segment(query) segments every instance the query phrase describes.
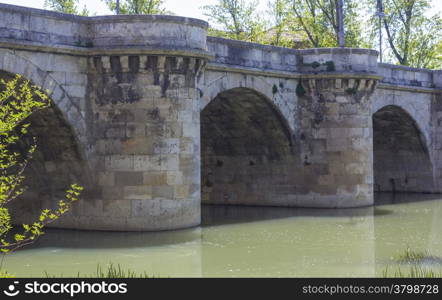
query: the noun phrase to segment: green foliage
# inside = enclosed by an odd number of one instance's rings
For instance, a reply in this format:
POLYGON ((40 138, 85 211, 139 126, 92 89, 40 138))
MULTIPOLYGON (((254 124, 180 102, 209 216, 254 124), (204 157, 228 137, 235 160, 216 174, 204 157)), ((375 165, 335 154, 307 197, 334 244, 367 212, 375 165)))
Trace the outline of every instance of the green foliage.
POLYGON ((428 251, 419 251, 413 250, 409 247, 407 247, 407 249, 402 253, 400 253, 394 258, 396 262, 403 263, 418 263, 422 261, 423 259, 428 258, 432 258, 432 257, 428 251))
POLYGON ((266 34, 264 38, 264 43, 276 46, 289 47, 295 47, 296 43, 295 39, 295 35, 291 32, 289 27, 291 20, 290 16, 291 10, 291 0, 268 0, 267 5, 267 14, 270 18, 270 27, 266 34))
POLYGON ((323 63, 321 63, 317 61, 313 61, 312 63, 305 63, 304 65, 312 67, 314 69, 316 69, 320 67, 321 66, 326 66, 326 71, 328 72, 332 72, 336 70, 335 67, 335 65, 333 61, 327 61, 323 63))
MULTIPOLYGON (((110 263, 105 270, 101 265, 97 265, 95 273, 91 274, 83 275, 78 272, 77 275, 78 278, 85 278, 89 277, 96 278, 153 278, 145 272, 139 274, 132 270, 128 269, 123 269, 119 264, 115 267, 113 263, 110 263)), ((46 272, 45 273, 45 277, 49 278, 56 277, 64 277, 62 276, 55 276, 46 272)))
POLYGON ((326 70, 329 72, 334 72, 336 70, 335 65, 333 61, 327 61, 323 64, 326 66, 326 70))
POLYGON ((405 269, 405 270, 398 267, 393 270, 391 270, 387 266, 382 272, 382 277, 386 278, 390 277, 397 278, 442 278, 442 270, 437 271, 431 270, 433 269, 424 268, 418 265, 413 265, 406 268, 405 269))
POLYGON ((355 88, 348 88, 344 91, 348 94, 351 95, 355 95, 357 93, 357 89, 355 88))
POLYGON ((252 42, 261 42, 264 36, 266 24, 257 14, 257 7, 258 1, 234 0, 218 0, 216 4, 203 6, 204 14, 209 17, 212 22, 216 24, 219 28, 209 28, 209 35, 252 42))
MULTIPOLYGON (((257 12, 258 0, 218 0, 216 4, 203 6, 204 14, 209 16, 211 23, 216 26, 210 30, 209 34, 221 37, 288 47, 334 47, 338 44, 337 40, 336 1, 332 0, 267 0, 267 21, 257 12)), ((345 8, 346 47, 360 47, 363 43, 363 37, 361 33, 361 17, 358 13, 361 6, 360 1, 354 0, 346 0, 345 8)))
POLYGON ((0 268, 0 278, 14 278, 15 276, 11 274, 4 270, 1 270, 0 268))
POLYGON ((121 268, 119 264, 118 264, 116 268, 112 263, 108 265, 107 269, 103 271, 103 270, 99 264, 97 267, 96 273, 92 276, 95 278, 147 278, 151 277, 145 272, 141 274, 137 274, 137 273, 129 269, 125 270, 121 268))
POLYGON ((387 266, 382 272, 383 277, 415 278, 442 278, 442 270, 436 271, 430 268, 425 268, 421 265, 426 261, 439 261, 440 259, 430 254, 427 250, 421 251, 413 250, 408 246, 405 251, 399 253, 392 258, 396 263, 405 264, 402 268, 398 266, 392 269, 387 266))
MULTIPOLYGON (((337 1, 327 0, 293 0, 291 19, 292 17, 291 27, 293 31, 301 32, 305 39, 308 41, 306 46, 311 48, 330 47, 338 47, 338 26, 336 12, 337 1)), ((358 13, 360 6, 360 1, 352 0, 346 0, 344 3, 344 26, 346 31, 345 36, 345 43, 346 47, 360 47, 362 43, 361 24, 361 17, 358 13)))
POLYGON ((44 233, 43 228, 48 224, 56 220, 68 211, 72 203, 77 200, 83 187, 73 184, 66 194, 66 200, 60 200, 56 209, 46 209, 42 210, 37 220, 31 223, 22 225, 22 230, 16 233, 11 236, 10 232, 12 228, 11 219, 7 204, 16 199, 24 192, 24 187, 22 186, 24 179, 23 173, 36 148, 35 138, 33 144, 22 154, 11 150, 23 135, 26 134, 30 124, 26 121, 29 116, 36 111, 46 108, 51 104, 48 98, 38 87, 32 85, 27 81, 22 79, 18 74, 14 79, 7 81, 0 79, 0 251, 5 254, 31 243, 44 233))
POLYGON ((298 82, 296 89, 296 93, 298 97, 301 97, 305 95, 306 93, 306 91, 301 82, 298 82))
MULTIPOLYGON (((431 7, 429 0, 383 0, 385 17, 382 23, 382 28, 385 39, 383 47, 386 49, 386 56, 387 60, 394 61, 402 65, 406 65, 419 68, 428 68, 433 69, 442 68, 441 46, 442 40, 442 19, 440 14, 429 14, 431 7)), ((380 24, 377 18, 373 16, 371 19, 372 38, 378 34, 380 24)), ((368 4, 375 5, 373 0, 368 0, 368 4)))
POLYGON ((87 16, 89 15, 89 11, 84 7, 83 10, 80 11, 77 5, 78 4, 78 0, 45 0, 44 5, 45 8, 48 8, 55 11, 63 13, 87 16))
MULTIPOLYGON (((164 2, 163 0, 120 0, 120 14, 171 14, 162 7, 164 2)), ((106 4, 110 10, 116 12, 116 0, 103 0, 106 4)))

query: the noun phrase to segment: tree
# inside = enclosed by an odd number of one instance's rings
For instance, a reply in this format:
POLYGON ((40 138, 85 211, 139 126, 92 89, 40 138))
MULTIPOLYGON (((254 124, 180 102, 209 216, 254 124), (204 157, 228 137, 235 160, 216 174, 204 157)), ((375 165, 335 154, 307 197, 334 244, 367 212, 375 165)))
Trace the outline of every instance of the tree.
POLYGON ((270 31, 270 37, 268 43, 275 46, 283 46, 288 47, 293 46, 293 38, 290 37, 289 26, 291 19, 291 10, 290 6, 291 0, 269 0, 267 3, 268 8, 267 12, 271 19, 270 23, 272 27, 266 32, 269 33, 270 31))
POLYGON ((295 20, 294 25, 294 29, 299 30, 304 32, 310 43, 309 47, 316 47, 314 48, 331 46, 333 38, 332 28, 331 24, 327 24, 327 20, 325 14, 321 10, 318 4, 317 0, 293 0, 293 11, 295 20))
POLYGON ((327 22, 325 15, 321 10, 316 0, 293 0, 293 5, 292 5, 294 21, 292 27, 292 31, 300 31, 304 33, 309 42, 309 47, 313 47, 315 48, 331 46, 333 42, 333 35, 331 26, 327 22))
POLYGON ((218 0, 216 4, 203 6, 204 14, 209 17, 212 22, 219 26, 219 28, 213 28, 209 29, 209 34, 222 37, 253 42, 260 42, 265 32, 265 23, 257 14, 257 1, 233 0, 218 0))
MULTIPOLYGON (((306 38, 309 42, 308 46, 316 48, 323 47, 334 47, 338 46, 338 34, 339 30, 336 13, 336 9, 338 4, 338 0, 292 0, 292 14, 293 18, 292 27, 292 31, 300 31, 304 33, 306 38)), ((360 47, 363 42, 361 31, 361 19, 358 13, 360 4, 355 0, 346 0, 344 6, 345 47, 360 47)))
MULTIPOLYGON (((170 14, 162 7, 164 0, 120 0, 120 14, 170 14)), ((116 11, 116 0, 103 0, 107 5, 111 11, 116 11)))
MULTIPOLYGON (((430 1, 426 0, 384 0, 383 3, 385 16, 383 19, 383 29, 385 30, 389 53, 399 64, 423 68, 437 68, 442 66, 442 62, 438 50, 438 46, 442 40, 442 20, 439 14, 428 16, 426 14, 431 8, 430 1)), ((373 27, 379 28, 379 25, 373 19, 373 27)))
POLYGON ((81 15, 85 16, 89 15, 89 11, 88 11, 85 6, 82 11, 79 10, 77 6, 78 2, 78 0, 45 0, 44 5, 45 8, 50 8, 50 9, 58 12, 70 14, 81 15))
POLYGON ((56 209, 43 209, 36 221, 29 224, 23 224, 21 232, 9 235, 12 228, 10 211, 8 209, 8 204, 21 196, 25 189, 23 186, 24 178, 23 174, 26 167, 36 149, 36 140, 22 155, 17 151, 12 150, 26 132, 30 125, 26 120, 33 113, 39 110, 47 108, 50 104, 48 97, 37 87, 30 85, 30 83, 17 75, 14 79, 7 81, 0 79, 0 251, 5 254, 31 243, 44 233, 43 228, 48 224, 56 220, 70 209, 72 203, 78 199, 82 188, 74 183, 66 193, 66 200, 60 200, 56 209))

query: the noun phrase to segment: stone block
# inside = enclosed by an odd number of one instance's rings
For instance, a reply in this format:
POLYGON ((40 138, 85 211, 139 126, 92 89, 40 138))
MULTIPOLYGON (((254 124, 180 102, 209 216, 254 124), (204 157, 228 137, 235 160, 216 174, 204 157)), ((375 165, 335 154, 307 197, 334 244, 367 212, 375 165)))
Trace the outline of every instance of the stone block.
POLYGON ((152 189, 152 198, 155 199, 167 199, 171 200, 174 199, 174 187, 172 186, 165 185, 161 186, 153 186, 152 189))
POLYGON ((135 155, 134 158, 134 170, 139 171, 158 171, 162 170, 162 160, 161 155, 145 155, 143 156, 139 155, 135 155))
POLYGON ((105 156, 105 169, 111 171, 129 171, 134 170, 134 158, 133 156, 121 155, 108 155, 110 156, 105 156))
POLYGON ((139 155, 143 154, 148 155, 153 155, 154 153, 153 139, 150 137, 141 137, 137 136, 123 141, 119 140, 114 140, 113 145, 118 146, 119 150, 119 153, 129 155, 139 155))
POLYGON ((180 160, 178 155, 171 154, 169 155, 161 155, 161 170, 166 171, 175 171, 179 170, 179 165, 181 160, 180 160))
POLYGON ((183 137, 198 138, 200 135, 200 128, 198 123, 190 122, 182 122, 183 137))
POLYGON ((86 91, 86 86, 84 85, 63 85, 63 88, 70 97, 76 97, 81 98, 85 97, 86 91))
POLYGON ((145 200, 152 199, 153 190, 152 186, 148 185, 144 185, 140 186, 125 186, 124 189, 124 199, 131 200, 145 200))
POLYGON ((107 187, 111 187, 115 185, 115 181, 114 174, 113 172, 98 172, 98 185, 100 186, 107 187))
POLYGON ((141 217, 148 218, 152 216, 159 216, 161 213, 161 208, 160 204, 161 204, 160 200, 153 199, 151 200, 131 200, 131 209, 132 211, 131 216, 134 217, 141 217))
POLYGON ((347 149, 351 145, 350 141, 346 138, 333 138, 335 139, 330 138, 326 140, 326 149, 328 152, 332 152, 343 151, 347 149))
POLYGON ((348 96, 336 96, 336 98, 335 98, 337 103, 350 103, 351 101, 350 97, 348 96))
POLYGON ((176 138, 166 138, 159 141, 158 141, 153 144, 153 148, 154 154, 176 154, 180 152, 180 139, 176 138))
POLYGON ((166 184, 169 185, 179 185, 183 183, 183 177, 182 172, 178 171, 168 171, 166 174, 166 184))
POLYGON ((120 200, 122 199, 118 200, 105 200, 102 202, 103 208, 103 212, 104 216, 111 217, 125 217, 130 216, 131 212, 131 202, 126 200, 120 200))
POLYGON ((167 185, 169 184, 168 179, 168 173, 171 173, 173 172, 167 172, 167 173, 163 172, 144 172, 143 179, 144 184, 149 185, 156 186, 167 185))
POLYGON ((110 186, 102 187, 102 192, 101 192, 103 200, 105 201, 110 200, 122 200, 123 198, 123 189, 119 186, 117 186, 113 185, 115 186, 110 186))
POLYGON ((189 189, 189 185, 175 185, 174 187, 173 185, 174 191, 174 198, 177 199, 188 199, 190 195, 189 189))
POLYGON ((115 184, 118 186, 130 186, 143 185, 143 172, 137 172, 133 171, 131 172, 117 171, 119 172, 115 172, 115 184))

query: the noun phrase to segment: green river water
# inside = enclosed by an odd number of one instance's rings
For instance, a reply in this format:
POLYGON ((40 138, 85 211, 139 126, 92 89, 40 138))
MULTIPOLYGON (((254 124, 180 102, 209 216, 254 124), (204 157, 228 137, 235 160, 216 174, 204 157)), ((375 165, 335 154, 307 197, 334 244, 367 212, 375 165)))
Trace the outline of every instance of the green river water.
MULTIPOLYGON (((377 206, 354 209, 314 209, 254 207, 203 206, 203 226, 185 230, 151 233, 96 232, 48 229, 45 235, 32 246, 6 256, 3 267, 18 277, 43 276, 45 271, 54 276, 65 276, 90 275, 94 273, 98 263, 105 267, 109 262, 140 273, 146 272, 150 275, 164 277, 379 277, 386 266, 395 266, 393 258, 408 247, 417 251, 428 251, 434 258, 442 257, 442 195, 405 194, 391 195, 376 195, 377 206)), ((442 271, 442 264, 436 258, 426 267, 442 271)))

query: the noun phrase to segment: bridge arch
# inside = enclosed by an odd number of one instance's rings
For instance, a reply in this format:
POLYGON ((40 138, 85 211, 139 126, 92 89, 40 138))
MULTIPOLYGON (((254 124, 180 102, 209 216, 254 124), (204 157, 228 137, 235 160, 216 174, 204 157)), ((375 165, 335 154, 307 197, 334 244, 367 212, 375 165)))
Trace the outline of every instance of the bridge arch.
POLYGON ((292 132, 284 118, 268 97, 253 89, 244 87, 240 88, 235 87, 221 92, 201 111, 201 182, 202 202, 212 204, 269 205, 289 205, 288 194, 295 195, 301 172, 297 172, 299 155, 294 154, 299 151, 292 138, 292 132))
POLYGON ((434 192, 433 168, 428 140, 422 128, 405 108, 397 105, 385 105, 373 113, 373 150, 374 172, 374 189, 378 192, 434 192))
POLYGON ((293 92, 289 94, 283 91, 286 87, 291 85, 296 86, 296 84, 293 80, 289 80, 277 78, 267 78, 262 76, 258 76, 236 73, 232 72, 226 73, 206 71, 205 84, 200 85, 202 86, 200 93, 200 111, 204 111, 204 108, 220 94, 225 91, 231 90, 236 88, 252 90, 260 94, 267 99, 283 117, 284 120, 292 132, 296 132, 296 128, 297 126, 295 121, 296 109, 296 96, 293 92))
MULTIPOLYGON (((92 185, 91 174, 78 131, 83 129, 82 125, 72 126, 79 123, 78 118, 73 119, 74 115, 69 111, 76 109, 71 106, 68 111, 63 110, 70 99, 64 92, 58 92, 61 88, 49 75, 41 76, 42 71, 31 63, 17 56, 9 56, 8 59, 16 58, 15 62, 19 64, 26 62, 24 70, 14 69, 11 63, 9 68, 0 69, 0 77, 6 81, 14 78, 16 74, 22 75, 24 80, 30 80, 27 76, 32 77, 31 84, 42 86, 51 101, 49 107, 35 112, 26 120, 31 124, 26 134, 22 136, 18 142, 12 146, 12 151, 20 153, 22 158, 26 157, 27 151, 34 143, 35 137, 37 147, 24 172, 26 189, 23 196, 9 204, 12 211, 13 222, 18 224, 27 223, 35 219, 43 208, 55 208, 57 201, 65 198, 65 193, 71 184, 77 183, 89 189, 92 185)), ((69 222, 69 217, 64 217, 62 222, 69 222)), ((58 226, 59 221, 50 226, 58 226)))
POLYGON ((76 103, 72 99, 57 80, 52 77, 50 73, 40 68, 34 63, 26 58, 19 55, 14 51, 2 49, 0 55, 3 56, 3 62, 0 66, 0 70, 12 74, 18 74, 22 76, 33 84, 42 88, 51 99, 54 104, 59 110, 63 117, 71 126, 75 133, 74 137, 80 142, 85 142, 86 136, 86 122, 83 114, 76 103))
POLYGON ((376 91, 373 97, 372 110, 374 113, 389 105, 399 107, 408 115, 412 118, 418 127, 420 132, 425 138, 428 147, 430 148, 430 144, 432 140, 430 134, 431 130, 430 128, 431 112, 430 97, 427 101, 419 99, 419 101, 416 100, 416 96, 409 93, 408 92, 384 90, 381 89, 376 91))

